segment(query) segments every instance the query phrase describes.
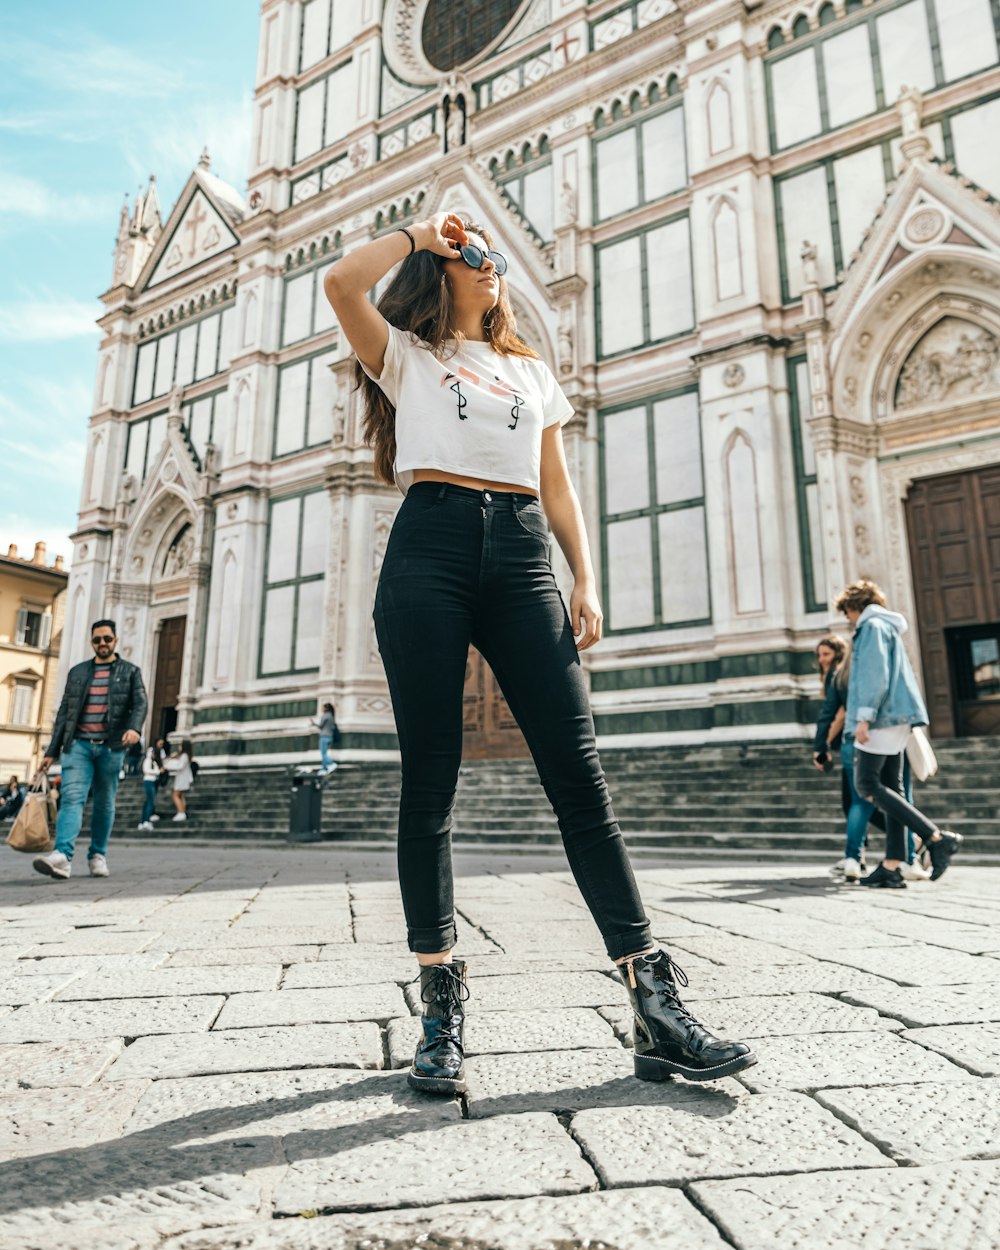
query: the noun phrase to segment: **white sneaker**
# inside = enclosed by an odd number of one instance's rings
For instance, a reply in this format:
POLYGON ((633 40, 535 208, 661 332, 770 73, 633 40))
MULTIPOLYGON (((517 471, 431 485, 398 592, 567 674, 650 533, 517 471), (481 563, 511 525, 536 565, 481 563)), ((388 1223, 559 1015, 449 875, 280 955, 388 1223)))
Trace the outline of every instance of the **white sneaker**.
POLYGON ((156 822, 160 820, 160 816, 154 813, 150 818, 150 822, 156 822))
POLYGON ((62 853, 55 850, 34 858, 33 866, 38 873, 59 879, 68 879, 71 874, 71 861, 62 853))
POLYGON ((844 877, 846 881, 859 881, 863 874, 860 862, 854 858, 847 857, 843 862, 844 877))
POLYGON ((96 854, 88 858, 89 869, 91 877, 109 877, 109 872, 106 857, 101 854, 96 854))
POLYGON ((911 881, 931 880, 931 873, 920 864, 916 859, 913 863, 900 862, 899 870, 904 880, 911 881))
POLYGON ((153 831, 153 824, 149 821, 142 822, 137 825, 137 830, 142 831, 146 831, 150 832, 153 831))
POLYGON ((186 813, 177 812, 172 818, 173 822, 183 822, 187 820, 186 813))
POLYGON ((834 864, 832 865, 828 871, 830 876, 835 877, 843 876, 845 860, 839 860, 834 864))

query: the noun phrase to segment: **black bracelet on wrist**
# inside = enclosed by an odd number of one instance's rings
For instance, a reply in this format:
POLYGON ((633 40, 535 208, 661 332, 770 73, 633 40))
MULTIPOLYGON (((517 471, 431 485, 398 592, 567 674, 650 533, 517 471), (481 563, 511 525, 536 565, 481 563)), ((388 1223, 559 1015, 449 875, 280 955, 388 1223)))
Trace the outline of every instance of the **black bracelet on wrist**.
POLYGON ((405 234, 409 240, 410 244, 410 250, 409 255, 413 255, 415 251, 415 240, 410 230, 404 227, 400 227, 397 231, 405 234))

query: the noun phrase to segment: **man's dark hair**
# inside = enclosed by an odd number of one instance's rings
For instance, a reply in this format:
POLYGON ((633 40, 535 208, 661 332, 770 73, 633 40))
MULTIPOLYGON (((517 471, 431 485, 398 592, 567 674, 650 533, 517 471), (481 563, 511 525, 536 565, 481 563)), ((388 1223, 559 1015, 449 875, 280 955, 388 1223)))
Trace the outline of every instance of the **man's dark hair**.
POLYGON ((96 630, 103 627, 108 627, 117 638, 117 627, 115 621, 108 619, 102 619, 94 622, 91 627, 91 635, 96 630))

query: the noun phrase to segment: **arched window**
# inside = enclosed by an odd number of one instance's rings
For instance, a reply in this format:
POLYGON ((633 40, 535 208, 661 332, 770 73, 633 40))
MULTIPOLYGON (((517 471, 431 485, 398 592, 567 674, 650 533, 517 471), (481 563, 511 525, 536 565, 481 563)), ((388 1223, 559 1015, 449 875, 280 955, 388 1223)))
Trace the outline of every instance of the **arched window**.
POLYGON ((808 18, 804 15, 800 14, 795 20, 792 26, 792 37, 796 39, 806 36, 810 33, 808 18))
POLYGON ((774 26, 767 35, 767 46, 770 51, 780 47, 784 44, 784 35, 780 27, 774 26))
POLYGON ((831 24, 836 20, 836 15, 834 7, 832 3, 828 3, 823 5, 818 14, 818 22, 821 27, 831 24))

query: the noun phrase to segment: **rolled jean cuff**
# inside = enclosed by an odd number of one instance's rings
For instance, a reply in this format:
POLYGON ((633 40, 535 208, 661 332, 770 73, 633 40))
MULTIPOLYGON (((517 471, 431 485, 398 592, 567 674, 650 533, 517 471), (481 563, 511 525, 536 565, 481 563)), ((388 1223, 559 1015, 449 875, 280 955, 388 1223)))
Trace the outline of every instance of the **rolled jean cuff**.
POLYGON ((432 928, 408 929, 408 946, 411 952, 418 954, 438 954, 453 949, 457 944, 457 932, 454 922, 442 928, 432 928))
POLYGON ((655 945, 651 933, 651 929, 647 928, 637 932, 606 938, 606 946, 608 954, 613 961, 648 950, 655 945))

